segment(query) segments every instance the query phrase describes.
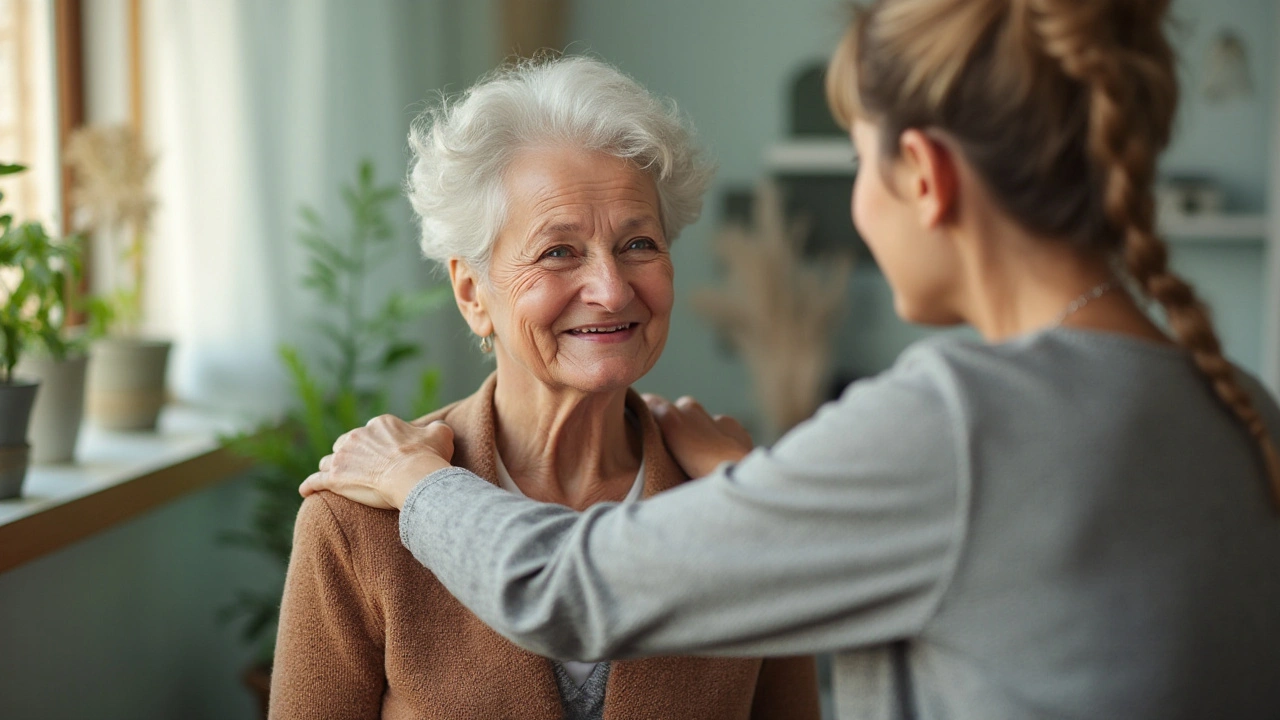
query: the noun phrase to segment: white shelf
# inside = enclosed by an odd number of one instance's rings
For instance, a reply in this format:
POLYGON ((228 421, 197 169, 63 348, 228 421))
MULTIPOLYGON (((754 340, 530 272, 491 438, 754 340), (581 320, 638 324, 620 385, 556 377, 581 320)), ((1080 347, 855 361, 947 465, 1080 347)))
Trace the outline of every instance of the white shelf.
POLYGON ((855 154, 852 144, 847 138, 831 138, 829 139, 795 140, 774 144, 766 149, 764 157, 765 167, 772 173, 835 176, 853 176, 856 169, 855 154))
MULTIPOLYGON (((1158 230, 1168 242, 1179 244, 1264 244, 1268 229, 1268 221, 1265 214, 1223 214, 1164 216, 1158 219, 1158 230)), ((794 140, 774 144, 765 149, 764 164, 771 174, 799 174, 819 176, 853 176, 857 167, 851 142, 842 138, 794 140)))
POLYGON ((1224 214, 1189 215, 1175 216, 1169 215, 1160 217, 1158 221, 1158 230, 1169 243, 1200 243, 1263 244, 1268 233, 1268 222, 1265 214, 1224 214))

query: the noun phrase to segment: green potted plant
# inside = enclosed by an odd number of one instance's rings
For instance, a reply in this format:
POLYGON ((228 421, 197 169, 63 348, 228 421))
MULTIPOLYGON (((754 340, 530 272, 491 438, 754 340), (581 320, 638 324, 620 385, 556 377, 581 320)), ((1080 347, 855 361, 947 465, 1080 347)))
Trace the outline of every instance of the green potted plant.
POLYGON ((400 194, 395 186, 378 186, 371 163, 361 163, 355 183, 343 189, 342 197, 351 219, 350 232, 335 234, 312 208, 301 209, 302 229, 298 237, 307 252, 307 270, 301 285, 315 297, 322 316, 315 326, 317 352, 304 356, 295 346, 281 346, 280 355, 295 392, 295 405, 278 421, 224 440, 231 449, 255 461, 252 477, 258 499, 248 528, 225 534, 224 541, 269 557, 279 568, 279 583, 265 589, 243 589, 234 604, 224 609, 223 619, 243 621, 243 638, 256 648, 257 660, 245 675, 246 683, 257 691, 265 709, 284 574, 290 556, 294 522, 301 500, 296 488, 330 450, 339 435, 384 412, 424 414, 435 408, 440 373, 430 366, 419 373, 415 399, 396 407, 389 394, 394 372, 423 353, 422 344, 405 338, 406 324, 441 305, 449 296, 447 286, 412 293, 391 289, 370 305, 369 271, 393 260, 392 228, 386 206, 400 194))
POLYGON ((126 126, 86 126, 75 131, 68 140, 65 157, 74 174, 70 194, 77 228, 93 233, 98 240, 113 250, 94 266, 105 271, 94 279, 107 290, 89 298, 88 309, 91 361, 88 379, 88 414, 95 424, 111 430, 153 430, 166 397, 165 377, 171 342, 142 335, 144 276, 147 242, 155 201, 148 183, 154 160, 135 131, 126 126))
MULTIPOLYGON (((30 459, 30 446, 27 441, 32 409, 37 397, 38 381, 19 379, 15 371, 26 352, 32 347, 42 345, 50 352, 67 354, 63 328, 66 318, 68 288, 79 267, 79 248, 75 240, 59 241, 49 236, 41 223, 33 222, 15 223, 11 214, 0 214, 0 296, 4 300, 0 312, 0 499, 19 496, 30 459)), ((0 164, 0 175, 10 175, 26 169, 22 165, 0 164)))

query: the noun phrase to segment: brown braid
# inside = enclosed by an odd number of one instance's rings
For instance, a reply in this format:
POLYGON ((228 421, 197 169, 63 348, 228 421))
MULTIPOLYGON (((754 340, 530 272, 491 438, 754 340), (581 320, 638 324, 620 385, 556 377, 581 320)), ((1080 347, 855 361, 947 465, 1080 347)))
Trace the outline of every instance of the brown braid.
MULTIPOLYGON (((1209 312, 1190 285, 1169 268, 1167 247, 1154 231, 1154 202, 1151 190, 1155 177, 1157 155, 1167 141, 1168 127, 1134 128, 1135 117, 1172 117, 1172 113, 1137 105, 1161 97, 1159 83, 1173 88, 1172 52, 1158 26, 1168 1, 1132 3, 1128 9, 1152 14, 1145 23, 1129 23, 1128 30, 1149 32, 1149 37, 1134 39, 1144 52, 1142 56, 1118 46, 1103 28, 1125 25, 1113 10, 1118 3, 1074 0, 1030 0, 1030 19, 1048 54, 1058 60, 1066 73, 1089 88, 1089 151, 1105 175, 1103 205, 1107 219, 1120 232, 1125 267, 1144 293, 1162 306, 1174 337, 1190 354, 1223 403, 1234 413, 1259 446, 1276 505, 1280 508, 1280 456, 1259 412, 1239 383, 1233 365, 1224 358, 1209 312), (1141 91, 1133 85, 1145 83, 1141 91)), ((1165 99, 1176 103, 1176 93, 1165 88, 1165 99)))

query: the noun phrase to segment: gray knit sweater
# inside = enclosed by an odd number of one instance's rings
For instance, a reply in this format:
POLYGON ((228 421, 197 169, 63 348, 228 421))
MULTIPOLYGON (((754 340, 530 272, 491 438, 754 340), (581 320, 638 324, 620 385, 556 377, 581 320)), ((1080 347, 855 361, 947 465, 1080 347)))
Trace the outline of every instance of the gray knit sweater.
MULTIPOLYGON (((1255 448, 1178 349, 1115 335, 1057 328, 994 346, 947 338, 918 345, 882 376, 861 382, 777 443, 707 477, 632 506, 601 504, 581 513, 517 498, 461 470, 440 470, 414 488, 401 515, 401 540, 461 601, 504 636, 542 655, 586 660, 672 653, 742 655, 836 652, 837 709, 842 718, 1276 718, 1280 708, 1280 516, 1271 505, 1255 448)), ((1245 378, 1273 432, 1280 428, 1280 411, 1255 382, 1245 378)))

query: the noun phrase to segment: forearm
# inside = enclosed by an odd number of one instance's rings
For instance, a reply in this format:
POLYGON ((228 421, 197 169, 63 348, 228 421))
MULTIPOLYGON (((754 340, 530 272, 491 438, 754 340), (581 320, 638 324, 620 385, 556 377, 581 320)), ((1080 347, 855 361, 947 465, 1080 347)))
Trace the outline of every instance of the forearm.
POLYGON ((947 523, 917 527, 909 521, 896 530, 885 521, 877 495, 895 490, 871 488, 858 503, 874 509, 868 517, 823 507, 828 498, 778 486, 744 487, 725 474, 693 482, 632 506, 602 505, 580 513, 515 497, 460 469, 433 474, 411 493, 400 522, 404 544, 467 606, 500 634, 539 654, 569 659, 594 660, 668 654, 698 654, 744 656, 809 654, 897 639, 919 628, 930 609, 951 536, 947 523))

